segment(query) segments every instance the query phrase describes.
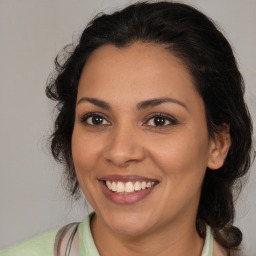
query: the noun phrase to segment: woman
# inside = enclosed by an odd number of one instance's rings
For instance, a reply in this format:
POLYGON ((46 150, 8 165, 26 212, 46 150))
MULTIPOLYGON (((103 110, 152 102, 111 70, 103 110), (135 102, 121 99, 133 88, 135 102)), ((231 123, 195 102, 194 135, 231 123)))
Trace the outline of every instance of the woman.
POLYGON ((183 4, 163 2, 157 3, 137 3, 111 15, 100 15, 93 20, 84 31, 77 46, 70 54, 56 60, 56 74, 49 82, 46 92, 48 97, 56 101, 59 112, 52 137, 52 155, 64 164, 71 194, 79 197, 79 193, 83 192, 95 211, 80 225, 69 225, 59 230, 54 230, 4 251, 2 255, 76 255, 196 255, 234 255, 238 250, 242 240, 242 232, 233 225, 234 214, 233 193, 241 177, 246 174, 250 166, 250 157, 252 128, 250 116, 243 98, 244 90, 243 80, 238 68, 230 45, 221 33, 206 16, 193 8, 183 4))

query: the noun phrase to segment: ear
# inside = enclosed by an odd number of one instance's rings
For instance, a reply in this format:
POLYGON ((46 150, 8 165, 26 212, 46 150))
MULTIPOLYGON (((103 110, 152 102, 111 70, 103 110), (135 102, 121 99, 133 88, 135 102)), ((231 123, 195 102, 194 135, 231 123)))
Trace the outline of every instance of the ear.
POLYGON ((210 138, 209 155, 207 166, 207 167, 214 170, 218 169, 222 166, 227 155, 231 144, 231 140, 229 130, 229 125, 225 124, 223 124, 220 128, 219 126, 219 131, 213 135, 211 139, 210 138))

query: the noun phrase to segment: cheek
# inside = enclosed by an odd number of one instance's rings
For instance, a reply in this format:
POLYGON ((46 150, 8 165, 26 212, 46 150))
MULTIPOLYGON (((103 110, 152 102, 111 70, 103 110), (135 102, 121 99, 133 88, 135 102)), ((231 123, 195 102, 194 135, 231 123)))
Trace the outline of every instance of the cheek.
POLYGON ((188 132, 188 133, 175 134, 169 137, 162 141, 155 142, 156 146, 151 149, 150 153, 153 160, 167 176, 170 176, 178 182, 182 180, 186 177, 190 179, 194 179, 199 175, 203 176, 206 169, 208 157, 208 137, 206 133, 199 136, 199 134, 195 133, 188 132))
POLYGON ((83 133, 80 128, 75 127, 73 132, 72 139, 72 153, 74 164, 77 170, 80 171, 81 168, 85 170, 82 171, 88 171, 96 164, 100 154, 99 155, 100 150, 101 152, 102 142, 97 136, 93 137, 89 134, 83 133))
POLYGON ((172 210, 173 207, 179 209, 187 205, 188 206, 192 204, 197 205, 200 196, 202 183, 204 178, 207 164, 207 136, 203 139, 199 139, 183 134, 183 136, 176 135, 171 140, 167 140, 163 143, 159 143, 159 145, 151 154, 154 163, 158 168, 161 171, 162 181, 163 196, 162 205, 165 205, 167 213, 172 210), (166 207, 166 202, 170 202, 167 206, 166 207))
POLYGON ((80 128, 75 127, 73 132, 72 139, 72 155, 76 173, 80 186, 83 191, 88 199, 91 199, 88 195, 87 191, 94 189, 94 184, 98 182, 96 178, 98 169, 97 166, 100 160, 100 155, 102 145, 102 141, 99 141, 95 135, 95 137, 84 133, 80 128))
POLYGON ((95 207, 93 194, 94 195, 98 193, 94 190, 98 187, 94 185, 98 184, 97 178, 97 169, 98 171, 97 165, 98 163, 102 145, 95 137, 84 133, 80 127, 75 126, 72 137, 72 155, 75 168, 76 174, 80 187, 84 194, 87 199, 93 207, 95 207))

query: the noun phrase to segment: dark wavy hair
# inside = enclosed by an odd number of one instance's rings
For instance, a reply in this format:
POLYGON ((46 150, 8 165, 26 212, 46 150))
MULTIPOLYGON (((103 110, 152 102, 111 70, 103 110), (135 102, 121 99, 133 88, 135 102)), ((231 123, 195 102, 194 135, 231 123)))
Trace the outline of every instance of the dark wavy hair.
POLYGON ((230 45, 221 32, 217 29, 215 24, 208 17, 192 7, 181 3, 161 2, 156 3, 140 2, 129 6, 121 10, 109 15, 101 13, 94 18, 84 30, 76 46, 68 45, 55 59, 56 70, 50 78, 46 90, 46 95, 51 99, 57 101, 58 114, 51 139, 51 149, 54 157, 65 165, 68 188, 72 195, 76 195, 80 191, 74 168, 71 149, 71 140, 74 123, 76 99, 79 79, 83 68, 92 52, 104 45, 111 44, 119 48, 126 47, 137 41, 165 45, 167 50, 182 60, 189 70, 194 79, 194 83, 205 104, 207 125, 210 136, 219 132, 219 128, 225 123, 230 126, 231 146, 223 166, 218 170, 207 169, 203 184, 196 223, 197 230, 200 236, 205 236, 205 223, 211 226, 213 234, 217 242, 226 249, 229 255, 232 251, 237 250, 242 240, 242 232, 233 225, 235 211, 234 206, 234 196, 239 189, 240 178, 246 174, 251 164, 252 125, 250 115, 244 100, 244 84, 230 45))

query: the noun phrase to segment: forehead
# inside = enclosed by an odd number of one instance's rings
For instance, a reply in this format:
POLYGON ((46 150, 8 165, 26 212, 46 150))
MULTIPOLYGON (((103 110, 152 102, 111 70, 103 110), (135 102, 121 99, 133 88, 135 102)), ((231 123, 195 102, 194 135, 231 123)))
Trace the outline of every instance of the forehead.
POLYGON ((88 59, 83 69, 79 83, 78 96, 97 97, 108 100, 119 98, 121 102, 126 102, 128 98, 142 100, 154 97, 160 97, 167 96, 180 98, 187 101, 194 100, 192 96, 200 97, 195 89, 193 79, 189 71, 185 65, 180 59, 176 57, 162 45, 137 42, 127 47, 118 48, 113 45, 105 45, 94 51, 88 59))

